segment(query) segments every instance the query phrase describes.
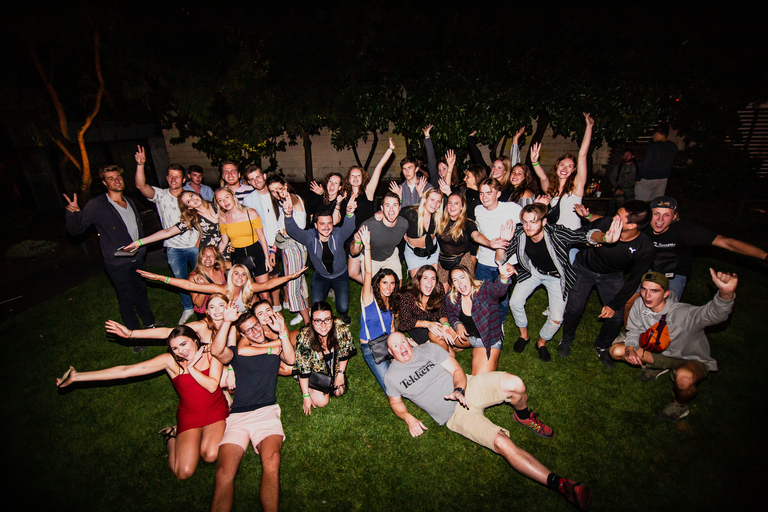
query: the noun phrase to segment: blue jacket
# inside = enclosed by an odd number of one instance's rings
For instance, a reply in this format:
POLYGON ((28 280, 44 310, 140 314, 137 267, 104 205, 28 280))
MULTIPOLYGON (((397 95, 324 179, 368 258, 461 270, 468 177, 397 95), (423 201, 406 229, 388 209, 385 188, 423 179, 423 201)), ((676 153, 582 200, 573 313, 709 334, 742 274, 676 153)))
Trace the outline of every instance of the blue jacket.
POLYGON ((298 227, 292 217, 285 216, 285 226, 287 234, 292 238, 306 247, 315 272, 326 279, 333 279, 342 275, 347 272, 347 258, 344 243, 355 231, 355 218, 353 214, 351 217, 345 216, 342 226, 334 228, 328 240, 329 246, 334 256, 333 265, 333 274, 329 275, 322 262, 323 247, 317 229, 313 227, 305 230, 298 227))

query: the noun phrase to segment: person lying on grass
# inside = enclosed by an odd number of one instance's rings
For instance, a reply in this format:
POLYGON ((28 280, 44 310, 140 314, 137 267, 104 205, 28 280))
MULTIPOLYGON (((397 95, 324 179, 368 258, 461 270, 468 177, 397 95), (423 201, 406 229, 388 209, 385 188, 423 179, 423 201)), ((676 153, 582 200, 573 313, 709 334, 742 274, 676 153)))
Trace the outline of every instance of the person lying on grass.
POLYGON ((659 420, 673 422, 689 415, 689 404, 696 395, 699 384, 706 378, 710 371, 718 371, 717 361, 711 357, 709 344, 704 328, 724 322, 732 311, 738 279, 737 275, 710 270, 712 280, 719 290, 710 302, 702 306, 695 306, 679 302, 670 288, 669 280, 665 275, 657 272, 648 272, 642 278, 640 290, 641 300, 635 302, 630 311, 627 327, 627 336, 624 343, 615 343, 610 350, 611 358, 644 368, 639 379, 650 383, 663 373, 672 372, 674 400, 661 410, 659 420))
POLYGON ((539 437, 550 439, 554 434, 553 429, 546 425, 528 408, 526 387, 520 377, 504 372, 491 372, 476 376, 466 375, 458 362, 441 347, 433 343, 429 343, 413 347, 402 333, 394 332, 388 338, 388 347, 393 359, 385 376, 386 391, 393 413, 406 423, 411 437, 421 436, 428 427, 409 413, 403 398, 407 398, 430 415, 437 423, 501 455, 516 470, 529 478, 556 491, 581 510, 588 510, 591 499, 591 490, 587 485, 563 478, 552 472, 529 453, 515 445, 509 437, 507 430, 492 423, 484 414, 486 408, 506 402, 513 407, 512 419, 533 431, 539 437))
POLYGON ((219 383, 222 372, 222 364, 210 355, 197 332, 188 326, 179 326, 172 330, 167 338, 168 352, 136 364, 109 368, 96 371, 78 372, 71 366, 62 378, 56 379, 56 387, 63 388, 78 382, 105 381, 148 375, 166 371, 180 398, 177 413, 177 422, 175 426, 166 428, 159 432, 165 439, 168 452, 168 463, 175 476, 181 480, 191 477, 194 473, 201 455, 206 462, 214 462, 218 455, 218 445, 222 438, 228 413, 228 405, 219 383))

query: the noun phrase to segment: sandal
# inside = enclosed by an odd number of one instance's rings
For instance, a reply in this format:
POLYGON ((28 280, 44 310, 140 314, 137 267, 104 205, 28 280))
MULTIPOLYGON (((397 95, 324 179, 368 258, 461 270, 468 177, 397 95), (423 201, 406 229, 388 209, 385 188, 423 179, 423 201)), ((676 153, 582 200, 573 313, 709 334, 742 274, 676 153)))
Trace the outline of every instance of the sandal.
POLYGON ((167 444, 170 439, 176 437, 176 425, 172 426, 170 426, 163 429, 157 433, 163 437, 166 444, 167 444))

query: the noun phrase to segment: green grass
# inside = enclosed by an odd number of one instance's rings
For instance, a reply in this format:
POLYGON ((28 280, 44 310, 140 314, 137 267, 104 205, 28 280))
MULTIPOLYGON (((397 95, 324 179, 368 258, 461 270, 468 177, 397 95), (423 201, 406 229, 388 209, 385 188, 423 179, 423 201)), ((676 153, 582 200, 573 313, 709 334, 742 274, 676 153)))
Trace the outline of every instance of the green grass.
MULTIPOLYGON (((520 356, 510 349, 518 334, 509 314, 506 323, 507 341, 499 368, 520 375, 529 387, 530 405, 557 432, 553 440, 540 439, 509 421, 510 408, 502 406, 487 410, 488 417, 511 431, 512 439, 557 473, 591 483, 594 493, 593 510, 717 510, 741 504, 753 509, 759 501, 767 451, 761 437, 766 421, 764 363, 768 349, 762 339, 768 307, 766 271, 704 259, 696 261, 694 276, 686 291, 686 302, 703 305, 712 295, 706 266, 739 272, 740 282, 734 313, 728 323, 710 333, 713 354, 721 366, 701 387, 690 417, 672 426, 656 422, 656 414, 671 398, 670 380, 666 376, 649 385, 637 380, 638 370, 619 364, 613 372, 603 369, 591 347, 598 328, 598 298, 593 294, 570 358, 542 364, 531 346, 520 356)), ((32 510, 207 510, 212 494, 215 465, 201 462, 193 478, 179 482, 171 474, 159 429, 175 422, 177 395, 163 374, 126 383, 100 383, 60 393, 53 382, 71 364, 81 371, 146 360, 166 350, 158 345, 137 356, 129 348, 107 339, 102 324, 109 318, 119 319, 116 299, 106 277, 101 275, 0 325, 4 345, 3 456, 11 471, 5 480, 6 500, 32 510)), ((395 416, 359 353, 349 364, 350 393, 306 418, 302 413, 300 389, 292 379, 281 378, 277 390, 286 435, 281 468, 281 505, 284 510, 507 510, 513 507, 545 511, 571 509, 561 497, 515 473, 502 458, 439 426, 409 402, 409 407, 430 429, 416 440, 395 416)), ((258 457, 250 449, 237 476, 235 510, 259 509, 258 486, 261 471, 258 457)), ((150 301, 158 318, 172 321, 181 314, 177 295, 159 286, 150 289, 150 301)), ((528 303, 531 335, 535 336, 545 320, 546 294, 539 289, 528 303)), ((359 286, 352 285, 353 334, 357 334, 359 286)), ((465 371, 470 368, 470 352, 457 355, 465 371)))

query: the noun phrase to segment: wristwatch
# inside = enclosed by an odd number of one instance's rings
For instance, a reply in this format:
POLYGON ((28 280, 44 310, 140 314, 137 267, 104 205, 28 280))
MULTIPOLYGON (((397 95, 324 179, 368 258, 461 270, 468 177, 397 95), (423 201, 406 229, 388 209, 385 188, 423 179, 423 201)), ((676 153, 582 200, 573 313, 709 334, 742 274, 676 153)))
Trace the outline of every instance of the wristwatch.
POLYGON ((465 393, 464 389, 460 387, 456 387, 455 389, 454 387, 454 392, 458 391, 459 392, 463 395, 465 395, 465 393))

